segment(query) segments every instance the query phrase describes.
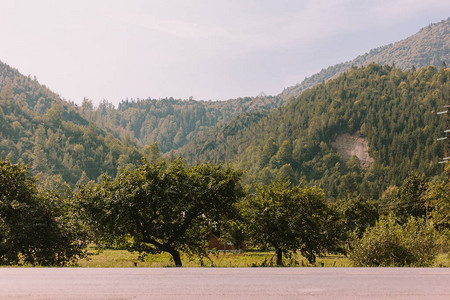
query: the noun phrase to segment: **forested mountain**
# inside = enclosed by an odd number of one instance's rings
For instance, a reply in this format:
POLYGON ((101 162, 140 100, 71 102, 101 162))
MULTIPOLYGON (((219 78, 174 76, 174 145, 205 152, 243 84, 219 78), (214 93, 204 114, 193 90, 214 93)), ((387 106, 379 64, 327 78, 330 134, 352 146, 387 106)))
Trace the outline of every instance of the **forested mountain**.
MULTIPOLYGON (((439 23, 430 25, 411 37, 397 43, 376 49, 349 62, 331 67, 307 79, 301 84, 285 90, 281 95, 239 98, 226 101, 205 101, 165 99, 125 100, 116 108, 105 100, 96 107, 87 98, 80 107, 66 101, 33 78, 25 76, 0 61, 0 158, 9 157, 13 162, 22 161, 32 166, 32 173, 52 175, 62 174, 62 178, 73 185, 77 182, 96 178, 103 172, 109 172, 114 175, 117 168, 128 167, 144 155, 154 158, 159 155, 159 150, 165 153, 178 149, 192 161, 201 160, 227 161, 231 159, 243 167, 264 169, 263 173, 253 174, 254 179, 259 177, 266 181, 275 177, 274 173, 278 168, 296 180, 303 178, 312 181, 322 176, 323 171, 303 171, 305 158, 301 159, 303 167, 295 163, 287 163, 282 159, 266 168, 273 155, 281 149, 288 151, 303 151, 301 155, 312 156, 308 151, 332 155, 327 157, 336 163, 339 159, 331 144, 337 133, 354 133, 358 130, 342 130, 341 123, 355 122, 355 118, 345 119, 353 114, 346 106, 345 115, 332 116, 339 121, 339 131, 327 131, 322 123, 308 115, 313 111, 323 109, 326 103, 310 101, 304 109, 297 112, 297 119, 291 121, 280 114, 292 108, 293 104, 279 108, 289 96, 296 95, 308 87, 319 84, 319 86, 292 101, 296 104, 319 88, 324 86, 322 82, 355 65, 364 65, 371 61, 393 64, 399 68, 379 67, 390 78, 392 72, 401 74, 406 85, 415 85, 410 79, 419 71, 402 72, 405 68, 427 64, 438 65, 443 60, 449 60, 449 30, 450 18, 439 23), (267 144, 265 158, 253 166, 255 146, 260 142, 261 137, 267 144), (280 138, 287 135, 286 130, 297 132, 295 121, 301 121, 304 127, 295 138, 280 138), (318 135, 312 133, 319 123, 325 131, 318 135), (297 139, 303 143, 302 147, 293 142, 297 139), (273 141, 266 132, 272 132, 273 141)), ((425 169, 424 161, 408 154, 413 161, 399 165, 398 174, 389 175, 388 183, 398 183, 411 164, 420 164, 419 170, 425 169)), ((377 152, 373 140, 368 140, 371 155, 375 160, 372 166, 388 166, 386 152, 377 152)), ((399 89, 386 90, 384 85, 373 86, 371 79, 365 78, 367 86, 372 86, 371 94, 384 93, 391 99, 398 99, 399 89)), ((341 84, 342 101, 361 93, 365 96, 368 92, 348 90, 347 84, 341 84)), ((429 144, 424 146, 435 161, 438 150, 428 149, 437 146, 429 144)), ((340 194, 339 183, 331 184, 334 195, 340 194)), ((363 135, 370 129, 366 125, 359 129, 363 135)), ((351 69, 348 74, 366 72, 359 69, 351 69)), ((435 167, 426 169, 429 174, 435 174, 435 167)), ((419 76, 421 84, 427 85, 428 81, 419 76)), ((379 111, 377 117, 385 118, 379 111)), ((424 97, 421 93, 413 97, 424 97)), ((379 82, 386 82, 384 77, 379 82)))
POLYGON ((436 163, 444 154, 445 146, 436 140, 445 125, 434 112, 447 100, 450 71, 444 64, 438 69, 432 66, 404 71, 396 67, 371 64, 366 67, 354 67, 336 78, 308 89, 282 107, 265 114, 250 114, 218 126, 213 130, 197 138, 179 151, 182 155, 191 161, 233 162, 237 167, 247 169, 247 183, 258 182, 267 183, 274 179, 287 177, 294 182, 302 180, 322 186, 331 197, 344 196, 347 192, 358 191, 368 197, 376 197, 389 185, 399 185, 411 170, 431 176, 441 173, 441 166, 436 163), (365 171, 355 156, 346 163, 331 144, 342 134, 356 135, 366 140, 373 162, 365 171))
POLYGON ((24 76, 17 70, 0 61, 0 88, 3 88, 8 85, 12 88, 12 92, 16 98, 15 102, 22 106, 26 105, 27 108, 42 115, 56 103, 61 103, 60 97, 47 88, 45 85, 41 85, 35 78, 31 78, 31 76, 24 76))
POLYGON ((403 70, 409 69, 413 67, 419 68, 432 65, 438 68, 443 61, 450 62, 450 18, 423 28, 417 33, 401 41, 374 49, 369 52, 359 56, 353 60, 331 66, 307 78, 302 82, 292 87, 286 88, 279 96, 284 99, 300 94, 303 90, 335 77, 339 74, 349 69, 353 66, 364 66, 374 62, 381 65, 394 65, 403 70))
POLYGON ((85 100, 81 108, 82 114, 99 126, 107 129, 118 137, 123 138, 127 136, 138 141, 142 145, 149 145, 156 142, 163 153, 178 149, 198 135, 210 129, 219 123, 228 121, 237 115, 247 112, 272 109, 281 105, 281 101, 278 97, 264 96, 250 97, 219 101, 176 100, 172 98, 163 99, 127 100, 120 103, 117 109, 111 104, 104 101, 95 109, 90 101, 85 100))
POLYGON ((31 166, 32 173, 39 174, 39 177, 50 184, 63 184, 67 182, 74 185, 78 182, 96 178, 103 172, 116 173, 117 167, 126 167, 128 163, 133 163, 142 157, 137 148, 128 140, 122 142, 111 135, 106 134, 79 114, 73 104, 62 100, 58 95, 54 93, 34 79, 24 76, 14 69, 5 64, 0 62, 0 160, 8 157, 13 162, 21 161, 31 166))
POLYGON ((354 66, 362 66, 374 61, 380 64, 394 65, 404 70, 413 66, 417 68, 430 65, 439 67, 442 61, 450 61, 450 18, 439 23, 430 25, 422 29, 416 34, 399 42, 375 49, 348 62, 329 67, 306 79, 302 83, 284 90, 280 95, 273 97, 267 96, 238 98, 225 101, 205 101, 165 99, 126 100, 121 102, 117 108, 105 101, 95 108, 89 100, 85 101, 81 108, 81 114, 99 127, 106 129, 116 137, 121 138, 127 137, 137 141, 141 145, 149 145, 157 142, 163 154, 178 149, 199 135, 205 133, 219 123, 225 123, 218 126, 225 126, 226 122, 234 118, 241 122, 241 118, 247 120, 260 117, 260 112, 253 117, 248 113, 263 110, 267 110, 281 106, 288 98, 299 94, 306 89, 336 76, 354 66), (239 117, 240 113, 245 115, 239 117))

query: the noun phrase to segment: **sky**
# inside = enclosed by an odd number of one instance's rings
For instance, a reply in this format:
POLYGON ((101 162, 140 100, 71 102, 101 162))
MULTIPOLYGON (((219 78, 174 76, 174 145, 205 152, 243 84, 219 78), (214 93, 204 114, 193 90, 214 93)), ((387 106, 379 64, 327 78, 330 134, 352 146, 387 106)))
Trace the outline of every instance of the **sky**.
POLYGON ((80 104, 85 97, 97 104, 103 99, 116 105, 124 99, 166 98, 206 100, 225 100, 239 97, 256 96, 262 92, 274 95, 331 65, 350 60, 374 48, 401 40, 417 32, 421 28, 448 18, 450 14, 450 1, 446 0, 235 0, 128 0, 124 1, 108 0, 0 0, 0 60, 17 69, 23 74, 32 76, 65 99, 80 104))

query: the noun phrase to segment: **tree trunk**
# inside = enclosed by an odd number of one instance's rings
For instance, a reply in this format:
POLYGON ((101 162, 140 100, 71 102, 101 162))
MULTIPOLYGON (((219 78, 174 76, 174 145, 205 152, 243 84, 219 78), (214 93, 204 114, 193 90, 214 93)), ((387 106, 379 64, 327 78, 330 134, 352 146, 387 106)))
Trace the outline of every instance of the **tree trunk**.
POLYGON ((182 264, 179 251, 175 250, 171 250, 173 251, 169 251, 169 252, 172 256, 176 267, 182 267, 182 264))
POLYGON ((282 250, 277 249, 276 252, 277 257, 277 261, 276 262, 277 266, 282 266, 283 264, 283 254, 282 250))

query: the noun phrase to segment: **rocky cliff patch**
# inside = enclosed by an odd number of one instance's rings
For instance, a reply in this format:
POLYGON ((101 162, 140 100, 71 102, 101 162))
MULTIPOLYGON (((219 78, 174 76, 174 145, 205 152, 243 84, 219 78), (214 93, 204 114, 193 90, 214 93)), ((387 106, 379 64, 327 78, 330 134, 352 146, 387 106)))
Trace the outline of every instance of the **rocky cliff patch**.
POLYGON ((332 145, 336 150, 343 158, 346 161, 350 160, 350 158, 354 155, 360 160, 362 169, 367 169, 373 161, 373 159, 369 154, 369 150, 368 141, 364 138, 357 134, 353 135, 347 134, 339 135, 333 143, 332 141, 332 145))

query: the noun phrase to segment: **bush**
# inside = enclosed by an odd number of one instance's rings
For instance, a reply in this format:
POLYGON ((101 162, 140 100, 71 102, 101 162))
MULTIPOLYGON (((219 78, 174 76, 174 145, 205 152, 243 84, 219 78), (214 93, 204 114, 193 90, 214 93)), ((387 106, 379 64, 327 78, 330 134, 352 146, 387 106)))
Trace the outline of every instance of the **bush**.
POLYGON ((438 244, 435 229, 431 223, 419 218, 415 218, 411 217, 403 226, 399 225, 392 216, 380 219, 374 226, 367 229, 361 239, 353 241, 351 249, 350 258, 356 266, 374 267, 377 266, 406 266, 417 267, 430 266, 433 262, 437 253, 437 248, 438 244))

